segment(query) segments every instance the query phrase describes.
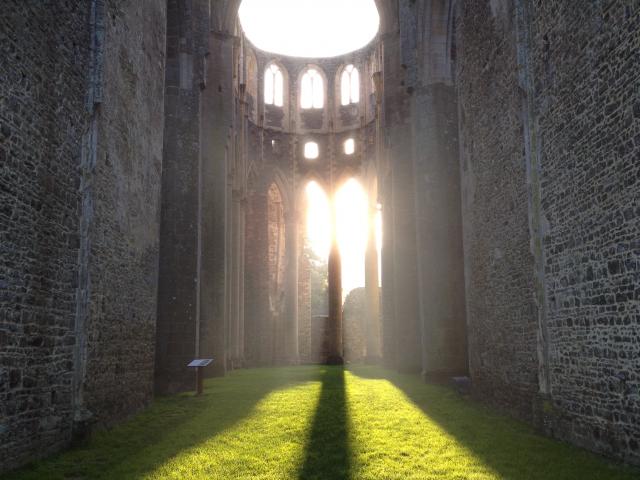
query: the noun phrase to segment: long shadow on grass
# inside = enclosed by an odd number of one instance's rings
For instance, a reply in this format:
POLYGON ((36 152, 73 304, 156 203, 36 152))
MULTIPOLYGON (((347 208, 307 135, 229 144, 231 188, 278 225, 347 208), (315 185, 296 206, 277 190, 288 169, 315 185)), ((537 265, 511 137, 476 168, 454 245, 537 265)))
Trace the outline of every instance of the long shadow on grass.
POLYGON ((98 435, 85 447, 69 451, 2 478, 8 480, 59 480, 71 478, 81 480, 118 479, 138 479, 155 470, 180 453, 200 444, 241 421, 250 414, 256 404, 271 392, 318 380, 322 370, 318 367, 295 367, 291 368, 242 370, 223 378, 207 380, 204 395, 196 397, 191 394, 160 398, 149 408, 129 421, 109 431, 98 435))
POLYGON ((321 391, 305 452, 305 459, 299 474, 299 480, 347 480, 351 478, 351 472, 350 451, 348 437, 348 416, 346 398, 344 371, 343 367, 326 367, 321 378, 321 391))
POLYGON ((438 424, 442 429, 504 480, 638 480, 638 470, 615 464, 587 451, 536 434, 530 426, 502 415, 484 406, 462 399, 449 388, 424 384, 418 375, 401 374, 378 367, 353 366, 348 370, 362 378, 383 379, 390 382, 401 391, 432 420, 438 424))

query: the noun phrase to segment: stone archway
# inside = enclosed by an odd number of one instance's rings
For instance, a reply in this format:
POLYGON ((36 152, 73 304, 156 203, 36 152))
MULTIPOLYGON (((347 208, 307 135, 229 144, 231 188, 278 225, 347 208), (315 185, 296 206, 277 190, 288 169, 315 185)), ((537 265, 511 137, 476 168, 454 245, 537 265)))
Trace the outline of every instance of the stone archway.
MULTIPOLYGON (((159 306, 159 326, 171 321, 164 313, 167 306, 175 312, 187 311, 190 305, 197 305, 191 317, 194 327, 184 344, 193 343, 195 351, 219 359, 209 374, 220 374, 242 363, 242 318, 251 314, 234 309, 244 294, 238 278, 245 277, 245 249, 233 250, 238 238, 237 230, 250 201, 246 178, 249 171, 261 179, 268 174, 264 161, 278 166, 294 184, 301 178, 314 173, 326 180, 342 174, 333 167, 359 168, 358 161, 352 162, 339 151, 347 133, 336 130, 336 121, 323 121, 323 130, 305 130, 299 125, 266 131, 259 106, 256 115, 249 115, 243 61, 251 48, 239 34, 237 16, 240 0, 213 1, 201 13, 210 19, 208 32, 203 31, 201 23, 195 24, 195 9, 178 20, 190 23, 188 28, 170 28, 171 32, 184 32, 189 38, 175 37, 169 42, 167 68, 178 73, 175 78, 168 76, 168 111, 175 103, 176 115, 167 117, 165 166, 168 175, 183 176, 195 198, 178 198, 184 205, 185 227, 198 226, 190 232, 196 261, 188 264, 188 271, 171 261, 163 262, 167 278, 196 278, 196 283, 184 287, 189 293, 173 304, 168 302, 159 306), (303 140, 318 141, 321 153, 331 160, 324 165, 299 162, 303 140), (194 148, 183 148, 180 154, 172 152, 177 138, 194 148), (173 91, 181 92, 174 99, 170 98, 173 91), (271 162, 279 154, 281 162, 271 162)), ((428 221, 417 216, 415 169, 424 167, 424 163, 414 163, 418 152, 416 137, 404 122, 410 117, 415 92, 432 91, 412 84, 418 71, 431 83, 447 80, 422 59, 402 58, 402 39, 397 35, 399 10, 390 2, 377 0, 381 23, 375 51, 360 59, 369 65, 368 75, 373 77, 367 93, 367 111, 358 114, 356 142, 361 151, 352 158, 374 158, 379 197, 385 219, 384 281, 385 355, 398 368, 428 368, 420 354, 424 348, 435 351, 425 338, 425 326, 438 330, 440 326, 423 306, 432 304, 422 301, 434 295, 418 273, 426 264, 427 254, 417 248, 416 223, 428 221), (407 325, 393 321, 400 317, 407 325)), ((445 64, 450 54, 436 49, 447 47, 452 2, 444 1, 417 7, 431 26, 419 43, 419 54, 428 59, 441 58, 445 64)), ((174 342, 159 337, 159 376, 183 371, 184 355, 172 350, 174 342)), ((169 246, 164 257, 179 256, 191 260, 185 252, 169 246)), ((285 65, 293 78, 297 78, 298 67, 285 65)), ((289 210, 292 226, 297 215, 294 206, 289 210)), ((293 245, 298 236, 292 234, 286 245, 293 245)), ((297 311, 292 297, 287 311, 297 311)), ((335 78, 335 73, 322 64, 329 77, 335 78)), ((258 56, 258 70, 267 58, 258 56)), ((296 118, 295 111, 289 104, 290 119, 296 118)), ((296 351, 293 334, 290 340, 291 351, 296 351)), ((260 80, 257 84, 258 107, 260 103, 260 80)), ((434 133, 435 143, 443 136, 434 133)))

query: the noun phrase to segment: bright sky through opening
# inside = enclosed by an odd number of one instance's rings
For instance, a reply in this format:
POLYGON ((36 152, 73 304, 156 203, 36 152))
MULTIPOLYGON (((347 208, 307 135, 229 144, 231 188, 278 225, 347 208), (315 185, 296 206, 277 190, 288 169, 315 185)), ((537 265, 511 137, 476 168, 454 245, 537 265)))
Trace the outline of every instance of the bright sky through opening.
POLYGON ((240 7, 239 14, 242 27, 249 40, 257 47, 265 51, 283 55, 311 58, 330 57, 342 55, 359 49, 367 45, 377 34, 380 22, 379 14, 374 0, 243 0, 240 7))
MULTIPOLYGON (((337 239, 341 254, 342 266, 343 299, 352 289, 365 286, 365 252, 367 244, 368 223, 369 219, 367 195, 358 181, 351 179, 342 185, 335 197, 337 217, 337 239)), ((311 182, 306 186, 307 202, 307 238, 311 248, 319 256, 324 259, 328 258, 331 239, 330 205, 327 196, 321 187, 315 182, 311 182)), ((381 223, 377 216, 375 220, 376 236, 376 246, 379 254, 381 246, 381 223)))

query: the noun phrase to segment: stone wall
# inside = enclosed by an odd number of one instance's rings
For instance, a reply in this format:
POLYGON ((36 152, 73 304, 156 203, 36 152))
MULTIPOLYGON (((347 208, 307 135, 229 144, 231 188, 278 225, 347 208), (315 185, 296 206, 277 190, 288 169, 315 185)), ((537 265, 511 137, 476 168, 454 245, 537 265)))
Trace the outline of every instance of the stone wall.
POLYGON ((247 79, 247 83, 257 85, 257 91, 250 96, 251 110, 255 110, 259 123, 269 130, 293 132, 302 134, 311 133, 345 132, 356 129, 364 122, 369 123, 374 119, 375 105, 370 78, 374 67, 376 46, 374 41, 361 49, 342 56, 327 58, 303 59, 278 55, 256 49, 245 39, 247 54, 247 71, 253 72, 253 68, 249 68, 255 57, 257 65, 254 78, 247 79), (325 102, 322 109, 304 110, 300 108, 301 75, 310 67, 314 68, 322 75, 325 102), (284 98, 283 107, 264 104, 264 79, 265 69, 272 64, 276 64, 284 75, 284 98), (342 107, 340 97, 341 75, 343 68, 351 63, 358 69, 360 77, 360 102, 342 107))
POLYGON ((637 86, 640 75, 640 7, 637 3, 619 0, 610 2, 568 1, 534 2, 531 51, 536 90, 535 105, 540 139, 541 189, 541 208, 545 225, 544 250, 550 390, 557 424, 552 427, 556 435, 593 449, 640 464, 640 91, 637 86))
POLYGON ((411 114, 413 133, 413 186, 415 190, 415 217, 417 240, 417 277, 420 321, 422 333, 422 374, 427 379, 437 380, 467 373, 466 321, 464 295, 464 268, 463 255, 457 94, 453 83, 452 60, 455 50, 452 35, 453 6, 450 0, 436 0, 429 2, 418 2, 413 5, 416 22, 415 59, 407 68, 407 90, 411 95, 411 114))
POLYGON ((272 324, 269 314, 269 298, 268 233, 267 221, 268 215, 268 202, 266 193, 260 194, 254 192, 249 195, 247 203, 245 258, 246 263, 245 278, 245 287, 247 294, 245 298, 245 360, 247 365, 253 367, 271 363, 272 324))
MULTIPOLYGON (((304 364, 310 362, 311 358, 311 317, 312 313, 311 308, 311 269, 310 260, 300 247, 298 278, 298 335, 299 355, 300 363, 304 364)), ((301 233, 298 245, 303 247, 305 240, 305 235, 301 233)), ((303 231, 303 228, 298 229, 303 231)))
POLYGON ((530 250, 528 177, 524 145, 522 110, 522 94, 518 87, 518 64, 516 48, 515 13, 509 2, 502 2, 508 10, 491 10, 492 1, 464 2, 460 7, 457 26, 459 111, 465 263, 466 296, 470 371, 477 391, 497 404, 526 418, 531 418, 531 401, 538 391, 537 324, 537 309, 534 296, 534 259, 530 250))
POLYGON ((640 151, 640 98, 637 88, 640 9, 625 2, 532 1, 468 2, 461 4, 457 23, 458 61, 457 67, 461 133, 464 233, 470 363, 475 389, 480 395, 526 419, 535 419, 548 433, 596 451, 636 463, 640 462, 639 306, 639 245, 640 151))
POLYGON ((79 243, 78 194, 80 153, 86 118, 85 97, 89 59, 89 11, 87 2, 29 1, 18 0, 0 2, 0 471, 60 449, 71 439, 73 412, 73 383, 75 300, 79 243))
POLYGON ((204 76, 201 59, 206 49, 207 24, 202 25, 203 15, 198 2, 170 0, 168 4, 166 50, 164 147, 163 151, 158 306, 155 383, 157 391, 163 393, 192 388, 195 379, 186 366, 195 357, 197 332, 198 288, 198 231, 200 129, 201 80, 204 76))
POLYGON ((343 310, 343 333, 344 357, 345 361, 355 363, 364 361, 366 354, 366 339, 365 335, 366 321, 366 301, 367 301, 365 288, 356 288, 349 293, 344 301, 343 310))
POLYGON ((110 0, 106 2, 105 16, 102 102, 97 117, 97 140, 95 166, 89 174, 93 197, 92 219, 89 226, 89 274, 90 290, 86 331, 87 345, 84 384, 84 405, 100 423, 110 423, 126 416, 147 404, 152 399, 153 381, 160 209, 160 186, 164 114, 164 61, 166 33, 166 3, 162 0, 147 0, 135 2, 110 0))
POLYGON ((403 371, 418 373, 422 370, 421 335, 418 289, 416 213, 415 204, 414 138, 412 133, 410 73, 409 65, 415 66, 416 20, 412 9, 415 3, 408 0, 401 0, 399 4, 397 21, 399 29, 399 35, 391 34, 384 38, 383 57, 384 89, 383 110, 385 151, 378 161, 379 193, 383 219, 382 302, 383 318, 383 354, 386 364, 403 371))
POLYGON ((163 115, 163 82, 166 14, 163 0, 130 3, 112 0, 104 2, 4 2, 0 11, 2 56, 0 84, 0 190, 2 209, 0 213, 0 346, 2 350, 0 376, 0 471, 63 448, 82 427, 96 423, 108 424, 129 415, 152 400, 152 392, 158 255, 159 195, 163 115))

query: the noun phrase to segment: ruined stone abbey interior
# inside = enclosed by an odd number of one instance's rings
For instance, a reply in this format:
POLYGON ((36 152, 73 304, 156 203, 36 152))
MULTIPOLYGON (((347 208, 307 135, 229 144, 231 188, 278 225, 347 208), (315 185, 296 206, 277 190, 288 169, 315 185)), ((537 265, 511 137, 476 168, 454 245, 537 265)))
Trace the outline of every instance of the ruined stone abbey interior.
MULTIPOLYGON (((380 23, 363 45, 331 55, 293 55, 261 48, 244 27, 241 0, 0 0, 0 474, 62 451, 90 433, 113 427, 146 409, 157 397, 195 390, 195 370, 186 366, 196 358, 214 359, 203 371, 207 379, 228 376, 241 369, 319 364, 374 364, 437 384, 462 383, 471 400, 526 423, 542 434, 627 464, 640 464, 640 3, 635 0, 373 0, 380 23), (338 243, 341 225, 358 225, 362 249, 350 254, 338 243), (310 230, 325 236, 324 255, 311 252, 310 230), (360 282, 351 286, 345 278, 348 262, 360 268, 360 282), (353 198, 340 205, 340 191, 349 187, 360 193, 357 210, 353 198), (324 198, 326 209, 311 215, 313 199, 324 198), (326 288, 318 304, 317 274, 326 288), (358 217, 340 221, 343 212, 358 210, 358 217)), ((329 38, 343 25, 335 19, 320 29, 329 38)), ((363 22, 357 11, 348 22, 363 22)))

